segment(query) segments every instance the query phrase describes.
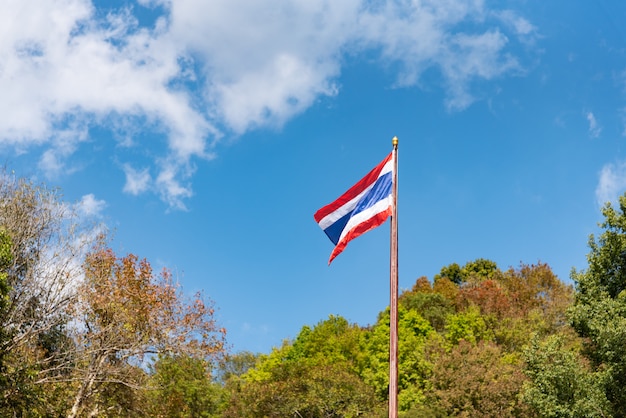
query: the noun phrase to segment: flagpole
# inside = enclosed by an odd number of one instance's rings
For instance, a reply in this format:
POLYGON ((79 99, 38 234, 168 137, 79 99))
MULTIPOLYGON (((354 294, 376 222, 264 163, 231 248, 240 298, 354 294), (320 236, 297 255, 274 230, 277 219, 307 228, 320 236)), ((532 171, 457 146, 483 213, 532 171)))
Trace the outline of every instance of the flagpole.
POLYGON ((398 139, 395 135, 392 140, 393 150, 393 163, 392 202, 392 207, 390 247, 390 335, 389 388, 389 418, 397 418, 398 414, 398 307, 398 252, 397 209, 397 171, 398 161, 397 157, 398 139))

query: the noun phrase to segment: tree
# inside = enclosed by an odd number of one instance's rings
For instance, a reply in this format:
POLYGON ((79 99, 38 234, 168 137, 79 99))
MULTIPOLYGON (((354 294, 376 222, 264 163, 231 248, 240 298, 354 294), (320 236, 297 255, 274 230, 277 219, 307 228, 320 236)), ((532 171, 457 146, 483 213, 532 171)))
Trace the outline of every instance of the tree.
MULTIPOLYGON (((10 237, 5 230, 0 230, 0 321, 4 324, 9 313, 10 301, 10 294, 11 288, 9 284, 7 270, 12 262, 11 245, 11 241, 10 237)), ((0 330, 0 387, 4 387, 3 382, 6 371, 4 362, 8 352, 7 348, 11 343, 12 329, 3 327, 0 330)))
POLYGON ((500 276, 498 280, 507 290, 513 309, 518 312, 512 313, 519 316, 527 315, 531 310, 539 310, 549 326, 554 330, 567 324, 566 312, 568 307, 573 301, 573 289, 571 285, 566 285, 555 275, 547 264, 542 263, 528 265, 523 263, 517 270, 512 268, 500 276))
MULTIPOLYGON (((426 276, 422 276, 417 279, 410 292, 411 293, 432 293, 433 291, 432 285, 426 276)), ((408 292, 402 292, 405 293, 410 293, 408 292)))
POLYGON ((367 385, 358 373, 361 335, 363 331, 357 326, 338 316, 331 315, 328 319, 320 322, 313 327, 304 326, 293 342, 285 342, 281 348, 274 349, 271 354, 260 356, 255 367, 227 386, 230 392, 229 406, 225 412, 225 417, 305 417, 310 418, 337 417, 359 417, 376 409, 377 403, 373 389, 367 385))
POLYGON ((443 331, 446 324, 447 317, 454 312, 454 308, 451 302, 439 293, 429 292, 406 292, 399 296, 399 303, 407 309, 415 311, 428 321, 433 328, 439 332, 443 331))
POLYGON ((496 263, 490 260, 482 258, 479 258, 473 261, 467 262, 461 270, 462 277, 463 277, 465 282, 466 281, 472 278, 485 279, 491 279, 500 272, 496 263))
POLYGON ((490 340, 492 336, 488 328, 484 318, 477 307, 472 306, 465 311, 454 314, 449 316, 447 322, 445 329, 446 338, 451 345, 458 345, 462 339, 473 344, 483 340, 490 340))
POLYGON ((500 350, 495 344, 488 342, 473 344, 467 341, 462 341, 447 355, 440 355, 433 363, 433 374, 430 380, 433 387, 428 404, 435 404, 446 412, 445 416, 478 417, 505 417, 532 416, 527 407, 518 400, 518 394, 525 379, 520 366, 514 359, 503 355, 500 350))
POLYGON ((205 360, 184 355, 171 356, 166 355, 159 357, 158 361, 151 367, 151 373, 147 395, 149 400, 150 410, 149 416, 157 418, 208 418, 217 416, 221 405, 222 387, 212 380, 210 371, 211 365, 205 360))
POLYGON ((440 273, 434 276, 434 283, 441 279, 445 278, 458 285, 462 283, 465 279, 464 275, 459 264, 453 263, 449 265, 444 267, 440 271, 440 273))
MULTIPOLYGON (((424 400, 424 389, 431 365, 424 358, 424 348, 427 340, 434 331, 430 324, 414 310, 408 310, 400 305, 398 311, 398 410, 405 411, 424 400)), ((361 373, 366 383, 374 388, 379 399, 388 400, 389 374, 389 330, 390 319, 389 308, 380 314, 377 322, 371 331, 364 335, 363 349, 365 356, 361 373)))
POLYGON ((444 277, 436 280, 433 285, 433 291, 441 295, 451 302, 455 302, 459 291, 459 287, 453 282, 446 277, 444 277))
POLYGON ((540 342, 538 338, 533 339, 529 347, 524 350, 525 373, 530 379, 524 383, 522 394, 524 401, 531 406, 540 417, 563 418, 610 417, 610 405, 603 390, 603 383, 606 377, 604 372, 592 372, 585 361, 581 358, 573 348, 564 346, 564 338, 560 335, 553 335, 540 342))
POLYGON ((467 262, 462 268, 456 262, 444 267, 439 271, 441 272, 433 277, 435 282, 443 278, 446 278, 456 284, 459 285, 471 279, 476 280, 489 279, 493 278, 499 271, 496 263, 487 259, 479 258, 475 260, 467 262))
MULTIPOLYGON (((2 414, 13 415, 27 408, 32 411, 40 407, 48 410, 53 407, 46 404, 47 397, 42 396, 44 383, 51 377, 67 372, 67 352, 65 344, 64 325, 68 320, 67 309, 75 296, 76 285, 81 275, 80 262, 86 250, 93 241, 93 232, 98 226, 90 225, 78 213, 75 206, 64 203, 57 191, 14 176, 4 171, 0 173, 0 224, 2 228, 2 305, 0 316, 0 328, 3 332, 0 348, 6 367, 3 371, 0 385, 4 396, 0 399, 2 414)), ((45 393, 56 393, 55 388, 47 388, 45 393)))
POLYGON ((460 309, 466 309, 471 306, 475 306, 479 308, 482 315, 490 315, 499 320, 509 313, 511 303, 506 291, 497 281, 491 279, 487 279, 476 283, 467 283, 459 292, 457 299, 457 304, 460 309))
POLYGON ((74 295, 75 286, 80 274, 80 261, 87 249, 93 242, 93 227, 84 224, 73 207, 62 202, 58 192, 22 179, 18 179, 6 173, 0 173, 0 223, 11 239, 11 263, 6 270, 8 284, 11 290, 8 314, 4 319, 2 326, 15 331, 9 350, 37 339, 40 334, 62 323, 67 319, 65 312, 74 295))
POLYGON ((572 278, 576 284, 575 302, 570 312, 571 323, 580 336, 586 338, 584 354, 590 359, 595 370, 607 370, 606 395, 613 408, 613 414, 617 417, 626 417, 626 393, 623 389, 626 385, 626 195, 620 197, 618 210, 609 203, 603 208, 604 222, 600 225, 604 230, 597 240, 592 234, 589 239, 588 269, 584 271, 573 271, 572 278))
POLYGON ((343 317, 334 315, 330 315, 328 319, 320 322, 312 329, 307 326, 303 327, 298 336, 293 342, 291 350, 287 353, 287 360, 292 361, 313 361, 323 358, 325 362, 333 363, 346 362, 350 364, 352 368, 356 370, 359 354, 359 345, 362 332, 360 328, 355 324, 351 324, 343 317))
POLYGON ((247 351, 243 351, 236 353, 226 353, 219 363, 218 370, 217 380, 221 383, 225 385, 234 378, 239 378, 256 365, 260 355, 247 351))
POLYGON ((271 374, 262 380, 248 380, 241 387, 239 391, 232 394, 228 407, 223 416, 227 418, 286 417, 320 418, 361 417, 377 408, 372 388, 365 384, 359 376, 343 363, 304 362, 286 361, 276 364, 271 370, 271 374))
POLYGON ((96 415, 107 399, 98 395, 104 391, 121 385, 132 389, 144 387, 143 374, 137 372, 137 367, 150 361, 153 355, 182 355, 197 359, 215 359, 223 352, 225 329, 217 327, 212 306, 205 303, 199 294, 192 301, 186 301, 179 288, 173 281, 170 272, 164 269, 159 276, 155 276, 148 261, 131 254, 119 259, 109 248, 97 247, 87 257, 85 263, 85 279, 78 291, 78 302, 71 307, 74 318, 78 321, 73 331, 78 349, 75 362, 75 375, 78 385, 69 417, 76 417, 86 408, 96 415))

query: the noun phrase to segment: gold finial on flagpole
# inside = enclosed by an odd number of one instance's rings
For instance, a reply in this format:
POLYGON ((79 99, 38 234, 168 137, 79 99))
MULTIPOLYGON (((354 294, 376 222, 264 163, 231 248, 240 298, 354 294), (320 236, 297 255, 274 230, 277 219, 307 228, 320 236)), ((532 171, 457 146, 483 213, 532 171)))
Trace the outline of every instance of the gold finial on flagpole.
POLYGON ((398 145, 398 137, 396 136, 395 135, 392 139, 392 144, 394 147, 398 145))

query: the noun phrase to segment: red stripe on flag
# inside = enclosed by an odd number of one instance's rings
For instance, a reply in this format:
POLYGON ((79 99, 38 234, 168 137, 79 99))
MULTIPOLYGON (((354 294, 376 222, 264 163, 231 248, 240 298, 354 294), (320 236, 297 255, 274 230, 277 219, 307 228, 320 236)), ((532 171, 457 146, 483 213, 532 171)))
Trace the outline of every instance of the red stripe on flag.
POLYGON ((358 182, 336 200, 318 210, 314 215, 315 221, 319 223, 320 220, 344 205, 365 190, 366 188, 375 183, 382 169, 385 165, 392 157, 392 152, 387 157, 358 182))
POLYGON ((344 236, 344 238, 337 243, 331 254, 328 264, 330 265, 334 258, 340 254, 346 247, 349 242, 368 231, 377 227, 384 223, 388 217, 392 215, 391 205, 388 209, 373 216, 365 221, 358 224, 344 236))

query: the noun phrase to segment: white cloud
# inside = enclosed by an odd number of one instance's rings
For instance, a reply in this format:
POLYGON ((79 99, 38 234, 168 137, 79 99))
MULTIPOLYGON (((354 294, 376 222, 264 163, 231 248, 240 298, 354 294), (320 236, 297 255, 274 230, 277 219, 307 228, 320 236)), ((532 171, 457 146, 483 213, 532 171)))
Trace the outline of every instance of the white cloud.
POLYGON ((514 11, 510 10, 503 10, 495 13, 496 16, 515 30, 516 35, 517 35, 528 41, 533 39, 537 34, 537 28, 533 25, 526 19, 521 16, 517 15, 514 11), (526 37, 530 37, 530 39, 526 39, 526 37))
POLYGON ((590 111, 585 114, 585 116, 589 125, 588 131, 590 136, 593 138, 597 138, 600 136, 602 129, 599 125, 594 114, 590 111))
MULTIPOLYGON (((403 70, 398 79, 399 85, 414 85, 419 83, 420 76, 427 68, 434 67, 439 69, 442 74, 447 92, 446 106, 451 110, 462 110, 476 100, 470 89, 472 81, 478 79, 492 79, 511 72, 517 72, 522 69, 516 59, 504 51, 509 41, 506 35, 495 25, 490 26, 486 24, 489 13, 482 1, 457 1, 453 0, 439 1, 406 2, 383 1, 383 6, 366 12, 358 19, 363 22, 359 36, 363 37, 371 47, 381 47, 385 58, 400 63, 403 70), (465 23, 473 23, 485 29, 464 31, 458 27, 465 23)), ((512 20, 515 14, 509 10, 508 14, 512 20)))
POLYGON ((82 197, 80 201, 76 205, 76 209, 79 214, 83 216, 90 217, 95 217, 100 216, 106 205, 106 201, 96 199, 93 194, 87 194, 82 197))
POLYGON ((211 154, 207 150, 214 131, 208 119, 193 106, 191 97, 183 90, 172 87, 173 82, 183 78, 178 59, 181 52, 170 47, 164 39, 164 28, 162 22, 150 30, 140 27, 128 10, 110 16, 104 21, 97 20, 93 5, 87 0, 40 1, 36 0, 9 0, 0 7, 0 89, 0 143, 18 145, 22 150, 34 145, 46 145, 39 165, 50 177, 67 170, 64 160, 76 150, 80 143, 88 139, 88 126, 105 120, 116 122, 110 115, 136 116, 153 124, 153 129, 167 134, 169 152, 184 166, 191 157, 209 158, 211 154))
POLYGON ((137 132, 148 130, 166 141, 164 154, 155 155, 151 168, 135 171, 118 156, 126 176, 125 193, 155 192, 172 207, 184 208, 184 200, 192 195, 190 181, 194 159, 213 159, 215 142, 226 134, 240 134, 261 126, 280 126, 315 103, 321 97, 338 95, 337 83, 345 55, 379 50, 384 63, 398 63, 397 86, 418 85, 423 72, 429 68, 439 69, 447 93, 446 106, 452 110, 464 109, 477 99, 471 89, 473 80, 491 79, 521 70, 519 62, 507 50, 510 42, 506 30, 518 37, 530 37, 537 31, 532 24, 512 11, 488 10, 483 0, 425 0, 408 2, 392 0, 293 1, 271 0, 252 2, 245 0, 139 0, 135 7, 155 7, 164 14, 146 27, 133 16, 133 9, 120 9, 102 17, 90 0, 5 0, 0 7, 0 143, 21 150, 43 149, 39 167, 50 176, 68 172, 68 158, 88 140, 90 127, 103 125, 112 130, 122 146, 116 150, 121 154, 133 147, 153 147, 138 141, 137 132))
MULTIPOLYGON (((184 202, 185 199, 191 197, 193 193, 189 184, 183 185, 177 177, 179 174, 179 168, 176 163, 164 162, 162 165, 160 172, 155 181, 155 183, 163 201, 167 202, 170 207, 175 209, 186 210, 184 202)), ((188 179, 191 175, 193 170, 189 169, 183 179, 188 179)))
POLYGON ((606 164, 601 170, 598 184, 596 188, 596 199, 599 206, 603 206, 607 202, 617 203, 618 197, 626 191, 626 161, 614 164, 606 164))
POLYGON ((317 97, 336 94, 333 79, 339 75, 342 49, 357 34, 357 20, 360 0, 353 0, 312 2, 308 1, 285 2, 281 0, 266 0, 258 3, 245 0, 214 0, 209 3, 192 0, 178 0, 167 3, 171 14, 169 38, 178 48, 191 50, 204 66, 205 75, 210 79, 204 91, 211 115, 220 124, 238 133, 263 125, 279 125, 312 105, 317 97))
POLYGON ((126 177, 126 182, 124 186, 123 191, 132 195, 138 195, 148 190, 151 184, 151 177, 148 168, 140 170, 136 170, 129 165, 130 164, 125 164, 123 167, 126 177))

